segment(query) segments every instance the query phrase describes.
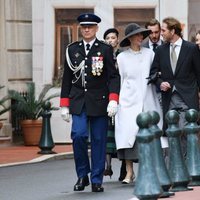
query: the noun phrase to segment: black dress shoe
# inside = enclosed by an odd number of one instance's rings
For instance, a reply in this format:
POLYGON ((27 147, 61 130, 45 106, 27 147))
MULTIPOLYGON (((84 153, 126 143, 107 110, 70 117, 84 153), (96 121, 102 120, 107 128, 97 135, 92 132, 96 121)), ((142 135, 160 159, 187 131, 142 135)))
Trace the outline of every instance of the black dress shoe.
POLYGON ((74 186, 74 191, 82 191, 86 188, 85 187, 89 185, 89 180, 88 176, 84 176, 86 177, 79 178, 77 182, 74 186))
POLYGON ((104 188, 100 185, 102 184, 92 184, 92 192, 103 192, 104 190, 104 188))

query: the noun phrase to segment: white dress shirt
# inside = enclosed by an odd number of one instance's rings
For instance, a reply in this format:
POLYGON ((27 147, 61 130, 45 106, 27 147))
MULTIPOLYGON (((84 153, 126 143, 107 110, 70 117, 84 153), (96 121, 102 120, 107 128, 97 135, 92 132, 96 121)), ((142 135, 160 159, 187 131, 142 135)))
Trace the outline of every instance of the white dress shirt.
POLYGON ((87 55, 89 51, 89 49, 88 51, 86 45, 89 44, 90 44, 90 50, 93 44, 96 39, 97 38, 94 39, 91 41, 89 43, 83 40, 85 50, 86 54, 87 55))

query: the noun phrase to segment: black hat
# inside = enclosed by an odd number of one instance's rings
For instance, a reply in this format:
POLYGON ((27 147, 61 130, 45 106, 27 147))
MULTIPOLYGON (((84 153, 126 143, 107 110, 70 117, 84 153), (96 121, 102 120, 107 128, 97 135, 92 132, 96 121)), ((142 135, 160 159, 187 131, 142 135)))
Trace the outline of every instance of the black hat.
POLYGON ((104 34, 103 37, 105 41, 106 36, 110 33, 116 33, 117 37, 119 34, 118 30, 114 28, 109 28, 111 29, 107 29, 104 34))
POLYGON ((125 30, 125 36, 121 42, 120 41, 120 46, 123 47, 129 46, 130 44, 130 42, 128 38, 131 36, 135 35, 135 34, 139 33, 143 34, 143 39, 145 39, 151 32, 151 30, 140 27, 139 25, 135 23, 130 23, 132 24, 128 24, 125 30))
POLYGON ((83 13, 85 14, 81 14, 77 19, 77 20, 80 24, 81 25, 93 25, 97 24, 101 22, 101 17, 100 19, 97 15, 90 13, 83 13))

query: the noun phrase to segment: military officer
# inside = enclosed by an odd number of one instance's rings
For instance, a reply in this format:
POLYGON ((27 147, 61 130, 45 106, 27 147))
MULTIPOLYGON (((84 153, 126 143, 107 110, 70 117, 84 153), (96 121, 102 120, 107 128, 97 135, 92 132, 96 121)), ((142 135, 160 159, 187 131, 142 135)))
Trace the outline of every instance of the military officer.
POLYGON ((103 175, 105 163, 106 138, 108 122, 108 116, 113 118, 117 111, 118 96, 120 87, 120 77, 115 67, 113 56, 113 50, 111 46, 97 39, 96 34, 98 30, 98 23, 102 22, 98 16, 90 13, 86 13, 80 15, 77 19, 80 25, 80 30, 83 39, 69 45, 66 49, 66 56, 63 79, 61 90, 61 97, 60 101, 61 111, 61 115, 64 120, 70 121, 70 114, 72 114, 72 124, 71 137, 73 141, 73 147, 75 164, 78 180, 74 186, 74 191, 82 191, 90 184, 89 181, 88 174, 90 173, 91 186, 92 192, 103 192, 104 188, 102 187, 103 175), (87 146, 89 133, 90 133, 91 149, 91 163, 90 165, 88 154, 88 148, 87 146), (91 129, 88 131, 88 126, 91 129))

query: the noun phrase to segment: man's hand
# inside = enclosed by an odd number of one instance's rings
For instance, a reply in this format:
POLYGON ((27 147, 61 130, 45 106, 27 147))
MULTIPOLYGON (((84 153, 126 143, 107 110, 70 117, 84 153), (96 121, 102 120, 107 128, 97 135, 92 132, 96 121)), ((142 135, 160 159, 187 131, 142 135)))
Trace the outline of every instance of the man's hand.
POLYGON ((118 104, 117 106, 117 101, 111 100, 109 103, 107 108, 108 116, 111 117, 115 116, 116 112, 117 114, 117 110, 118 104))
POLYGON ((160 86, 161 91, 166 91, 170 89, 171 87, 169 83, 167 82, 162 82, 160 86))
POLYGON ((61 107, 61 115, 62 119, 68 122, 70 122, 70 118, 69 109, 68 107, 61 107))

